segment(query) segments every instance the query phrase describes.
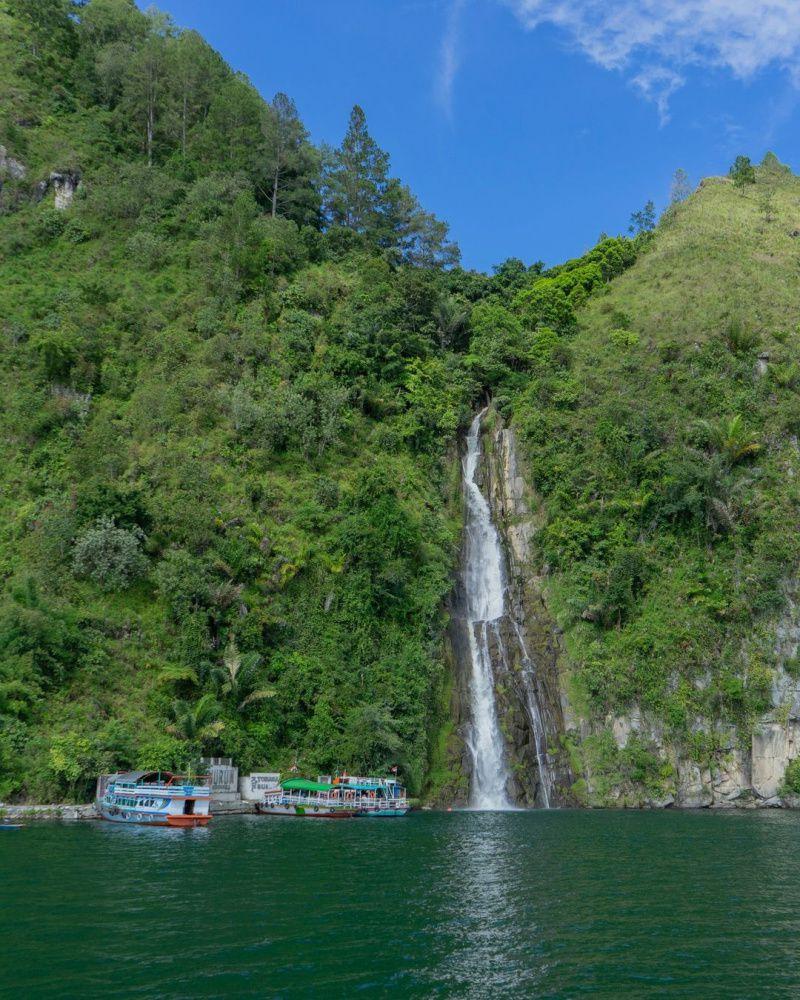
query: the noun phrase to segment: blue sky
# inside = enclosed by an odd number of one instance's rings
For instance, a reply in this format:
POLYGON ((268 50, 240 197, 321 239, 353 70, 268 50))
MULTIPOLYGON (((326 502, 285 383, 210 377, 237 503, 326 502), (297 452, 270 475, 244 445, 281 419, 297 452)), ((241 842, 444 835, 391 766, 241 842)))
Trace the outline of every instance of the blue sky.
POLYGON ((652 197, 659 207, 666 205, 673 170, 683 166, 694 182, 709 174, 724 172, 739 151, 758 159, 770 148, 793 166, 800 151, 800 0, 159 0, 158 7, 169 12, 180 26, 195 28, 268 98, 281 89, 293 97, 314 140, 339 143, 353 102, 364 106, 372 134, 391 155, 393 171, 412 187, 426 207, 449 222, 466 266, 487 270, 508 256, 554 263, 585 251, 601 232, 625 232, 631 212, 652 197))

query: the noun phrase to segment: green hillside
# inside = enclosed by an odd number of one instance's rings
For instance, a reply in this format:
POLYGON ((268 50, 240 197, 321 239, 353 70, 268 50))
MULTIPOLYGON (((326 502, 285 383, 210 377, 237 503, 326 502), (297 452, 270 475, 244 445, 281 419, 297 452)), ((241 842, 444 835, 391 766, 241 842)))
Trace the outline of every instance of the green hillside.
POLYGON ((469 409, 472 385, 451 350, 463 334, 465 300, 453 297, 442 265, 455 259, 444 225, 422 211, 407 188, 388 174, 388 158, 370 138, 360 109, 354 109, 344 145, 322 162, 287 97, 267 104, 193 33, 180 33, 162 17, 140 15, 129 0, 94 0, 71 16, 67 1, 0 3, 0 142, 26 177, 2 176, 0 231, 3 481, 0 497, 0 798, 22 794, 40 799, 86 794, 98 769, 123 765, 186 766, 201 752, 233 754, 241 766, 382 768, 399 762, 413 790, 422 785, 447 686, 439 641, 459 526, 446 453, 469 409), (81 184, 69 208, 56 211, 52 185, 41 199, 40 181, 66 170, 80 172, 81 184))
MULTIPOLYGON (((800 429, 800 243, 800 182, 769 157, 754 182, 737 188, 728 178, 710 178, 685 202, 669 209, 639 261, 580 309, 577 328, 552 346, 508 403, 524 436, 533 476, 547 515, 542 557, 551 572, 550 599, 567 637, 573 705, 600 722, 637 706, 655 716, 682 754, 704 765, 720 747, 714 724, 732 723, 745 745, 756 720, 773 708, 772 689, 775 668, 797 669, 779 658, 776 625, 794 591, 800 548, 798 531, 797 436, 800 429)), ((584 762, 610 773, 614 781, 631 772, 656 791, 670 777, 654 759, 626 763, 602 733, 584 746, 584 762)))
POLYGON ((445 224, 426 212, 398 178, 355 107, 339 149, 316 148, 286 94, 267 102, 198 37, 125 0, 0 0, 0 428, 4 455, 0 499, 0 798, 83 798, 99 769, 189 766, 203 753, 233 755, 241 767, 378 770, 397 764, 413 793, 433 792, 452 777, 451 673, 442 648, 461 528, 457 442, 478 402, 489 396, 518 431, 545 525, 537 537, 548 602, 567 644, 568 701, 590 727, 584 743, 569 746, 580 797, 587 767, 611 789, 627 783, 654 795, 670 784, 669 768, 644 740, 621 751, 609 738, 611 720, 637 707, 653 715, 679 753, 702 763, 719 749, 713 723, 734 723, 742 740, 773 703, 777 623, 791 600, 799 554, 797 482, 800 400, 800 183, 771 156, 752 175, 710 179, 653 227, 642 217, 636 237, 603 237, 587 255, 547 271, 509 259, 491 277, 462 270, 445 224))

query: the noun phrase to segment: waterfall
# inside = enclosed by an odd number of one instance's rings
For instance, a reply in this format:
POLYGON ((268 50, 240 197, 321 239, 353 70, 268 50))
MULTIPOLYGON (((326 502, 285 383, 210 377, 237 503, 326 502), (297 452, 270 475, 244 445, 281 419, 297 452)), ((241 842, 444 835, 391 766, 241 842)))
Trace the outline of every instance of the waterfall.
POLYGON ((489 641, 498 621, 504 614, 504 589, 502 555, 498 532, 492 522, 489 505, 474 479, 480 454, 480 428, 485 409, 474 418, 467 437, 467 450, 463 464, 463 478, 466 503, 466 537, 465 570, 466 614, 471 665, 470 688, 472 722, 468 745, 473 763, 471 797, 472 806, 479 809, 498 810, 511 808, 507 790, 508 773, 502 736, 500 732, 494 690, 494 679, 489 641))
POLYGON ((463 481, 466 506, 464 578, 466 619, 470 659, 469 691, 471 710, 471 725, 467 745, 472 761, 471 805, 477 809, 499 810, 512 808, 506 749, 500 729, 495 695, 496 671, 505 680, 513 678, 514 696, 527 717, 532 746, 538 768, 537 800, 547 809, 555 799, 555 780, 552 762, 547 752, 547 735, 539 699, 535 664, 527 649, 524 628, 508 592, 505 567, 505 557, 498 530, 493 523, 490 505, 474 480, 481 455, 481 425, 486 409, 474 418, 467 436, 467 447, 463 465, 463 481))

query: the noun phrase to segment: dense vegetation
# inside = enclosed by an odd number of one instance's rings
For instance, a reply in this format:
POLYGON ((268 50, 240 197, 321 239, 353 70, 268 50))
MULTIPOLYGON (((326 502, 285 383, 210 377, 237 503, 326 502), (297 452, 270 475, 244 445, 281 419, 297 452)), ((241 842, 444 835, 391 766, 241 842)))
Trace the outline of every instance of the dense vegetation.
POLYGON ((16 167, 1 176, 0 289, 4 461, 0 540, 4 583, 0 612, 0 797, 84 795, 98 769, 123 765, 184 766, 202 752, 232 754, 241 766, 380 768, 399 763, 413 788, 421 788, 446 682, 439 649, 443 603, 458 539, 445 453, 475 391, 453 351, 464 336, 467 308, 446 226, 422 210, 409 190, 390 174, 388 157, 370 137, 362 110, 355 108, 339 150, 312 147, 291 100, 280 93, 269 105, 193 32, 180 32, 161 14, 142 15, 129 0, 11 0, 0 5, 0 142, 16 167), (69 210, 57 211, 44 182, 53 171, 82 177, 69 210))
POLYGON ((362 109, 355 107, 339 149, 315 148, 286 94, 267 102, 197 36, 125 0, 0 0, 0 421, 4 450, 0 512, 0 798, 84 796, 97 770, 123 766, 191 766, 202 753, 233 755, 241 767, 382 769, 397 764, 414 792, 445 770, 449 682, 440 643, 461 525, 454 443, 479 398, 491 393, 501 414, 516 423, 545 516, 541 550, 552 607, 567 637, 572 704, 596 723, 594 735, 574 752, 575 770, 590 764, 597 788, 629 781, 657 789, 664 766, 635 738, 621 754, 602 722, 638 704, 698 761, 714 751, 716 738, 697 718, 735 722, 742 734, 771 704, 775 619, 786 605, 798 556, 797 468, 800 302, 795 231, 800 184, 770 155, 758 169, 741 156, 730 173, 692 194, 684 174, 675 175, 674 203, 656 227, 652 202, 632 216, 632 237, 602 238, 588 254, 550 270, 509 259, 490 277, 462 270, 445 224, 423 210, 370 135, 362 109), (55 208, 53 174, 81 183, 70 205, 55 208))

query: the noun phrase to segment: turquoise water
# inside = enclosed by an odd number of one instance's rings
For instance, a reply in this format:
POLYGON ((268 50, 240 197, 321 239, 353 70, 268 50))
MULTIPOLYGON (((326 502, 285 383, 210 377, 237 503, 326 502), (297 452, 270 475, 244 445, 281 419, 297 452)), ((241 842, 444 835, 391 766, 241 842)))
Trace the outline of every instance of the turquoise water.
POLYGON ((313 821, 259 817, 219 818, 204 830, 149 829, 100 823, 30 825, 22 831, 0 831, 0 995, 19 997, 513 997, 800 997, 800 815, 786 812, 755 813, 601 812, 414 814, 402 820, 313 821))

